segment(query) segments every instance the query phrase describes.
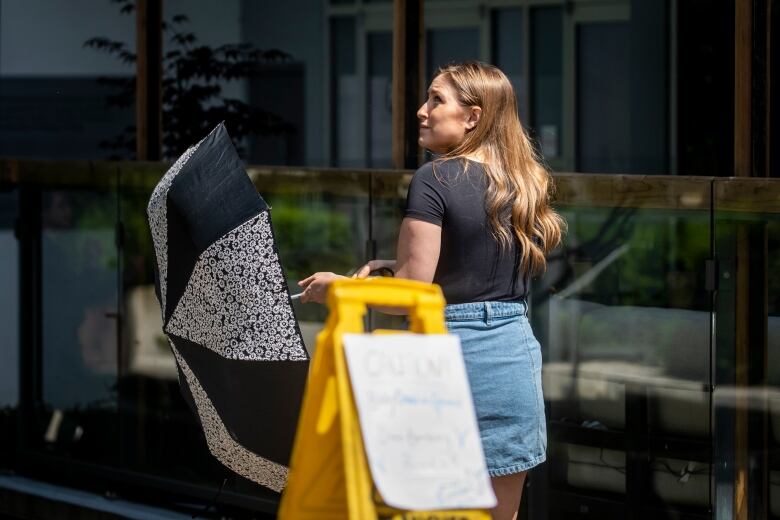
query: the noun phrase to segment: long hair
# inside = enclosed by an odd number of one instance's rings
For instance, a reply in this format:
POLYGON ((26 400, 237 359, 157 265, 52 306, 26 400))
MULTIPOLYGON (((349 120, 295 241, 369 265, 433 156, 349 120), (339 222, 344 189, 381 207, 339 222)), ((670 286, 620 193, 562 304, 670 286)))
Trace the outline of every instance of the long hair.
POLYGON ((508 78, 495 66, 475 61, 468 61, 448 65, 437 70, 434 77, 442 76, 453 86, 460 104, 465 107, 478 106, 483 110, 476 126, 466 133, 465 138, 458 146, 441 156, 441 160, 465 156, 481 149, 486 159, 485 170, 487 177, 486 210, 495 236, 504 250, 509 249, 513 240, 517 241, 521 254, 520 271, 537 275, 546 269, 546 255, 560 243, 565 221, 549 206, 554 193, 554 183, 550 174, 544 166, 522 125, 518 116, 516 96, 508 78))

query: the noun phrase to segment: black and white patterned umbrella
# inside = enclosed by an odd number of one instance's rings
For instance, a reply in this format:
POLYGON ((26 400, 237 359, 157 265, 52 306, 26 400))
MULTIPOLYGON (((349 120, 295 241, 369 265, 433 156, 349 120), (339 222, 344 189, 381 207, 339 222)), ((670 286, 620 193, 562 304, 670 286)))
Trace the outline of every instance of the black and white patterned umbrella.
POLYGON ((283 490, 309 362, 294 313, 274 239, 269 208, 257 192, 244 169, 224 125, 220 124, 205 138, 185 152, 165 174, 153 191, 147 210, 156 256, 156 288, 162 311, 163 327, 178 365, 181 391, 199 418, 210 452, 224 465, 244 477, 276 491, 283 490))

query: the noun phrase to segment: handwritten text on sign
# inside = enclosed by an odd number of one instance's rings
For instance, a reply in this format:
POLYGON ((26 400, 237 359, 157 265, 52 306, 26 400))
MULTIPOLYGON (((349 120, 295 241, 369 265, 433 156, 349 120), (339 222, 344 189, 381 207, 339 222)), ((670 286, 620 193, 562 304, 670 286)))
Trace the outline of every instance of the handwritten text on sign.
POLYGON ((494 507, 495 500, 487 473, 466 373, 457 336, 408 334, 376 335, 347 334, 343 339, 350 375, 371 472, 377 488, 387 504, 404 509, 453 509, 494 507))

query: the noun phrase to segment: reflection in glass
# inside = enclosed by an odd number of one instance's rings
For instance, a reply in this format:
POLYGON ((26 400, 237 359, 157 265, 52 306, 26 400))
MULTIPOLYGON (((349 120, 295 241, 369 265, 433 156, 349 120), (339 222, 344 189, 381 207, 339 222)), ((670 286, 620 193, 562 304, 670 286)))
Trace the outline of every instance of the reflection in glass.
POLYGON ((676 69, 669 72, 676 75, 676 155, 673 159, 677 166, 676 172, 686 175, 734 176, 734 109, 724 110, 720 108, 734 103, 735 67, 735 10, 736 0, 703 0, 675 2, 677 21, 676 40, 677 44, 676 69))
POLYGON ((562 156, 563 114, 562 110, 563 62, 563 16, 561 7, 532 8, 531 13, 532 52, 531 65, 532 98, 531 123, 535 137, 539 144, 542 155, 547 158, 562 156))
POLYGON ((160 174, 149 173, 146 184, 122 186, 120 194, 121 217, 124 239, 121 251, 122 309, 120 376, 120 459, 124 469, 216 487, 224 476, 221 467, 208 452, 200 427, 181 395, 176 365, 169 345, 162 331, 161 311, 154 287, 153 252, 146 213, 146 208, 152 189, 160 174))
POLYGON ((428 29, 426 43, 426 88, 430 84, 433 74, 437 68, 445 66, 449 63, 467 60, 479 60, 479 29, 475 27, 460 27, 458 28, 436 29, 428 29))
MULTIPOLYGON (((710 376, 710 299, 704 284, 703 268, 710 251, 709 215, 708 211, 651 209, 626 205, 601 209, 587 206, 587 197, 580 192, 577 205, 558 208, 570 226, 563 246, 551 256, 547 272, 534 289, 533 326, 544 348, 544 388, 548 406, 550 454, 550 487, 582 489, 623 503, 630 480, 643 479, 652 490, 646 501, 678 507, 707 508, 709 504, 710 376), (651 447, 648 457, 629 448, 649 437, 660 439, 658 448, 651 447), (686 439, 675 447, 663 439, 686 439), (687 472, 685 487, 677 481, 687 472)), ((703 182, 695 200, 705 200, 707 185, 703 182)))
POLYGON ((625 22, 581 24, 577 32, 577 171, 597 173, 623 173, 631 171, 630 109, 630 25, 625 22))
POLYGON ((368 65, 369 83, 368 87, 369 149, 369 167, 380 168, 392 168, 392 32, 372 33, 368 35, 368 52, 369 58, 368 65))
POLYGON ((718 503, 717 514, 724 516, 731 513, 721 496, 740 486, 732 478, 735 469, 748 462, 753 480, 748 489, 754 501, 767 503, 772 519, 780 514, 780 379, 780 183, 766 179, 719 179, 714 182, 715 253, 719 263, 717 309, 714 333, 716 342, 715 385, 713 412, 716 438, 715 455, 718 469, 715 480, 718 503))
POLYGON ((360 86, 357 71, 355 53, 355 22, 353 17, 337 17, 331 19, 331 117, 332 125, 331 156, 333 165, 343 167, 363 167, 364 151, 361 136, 361 126, 357 120, 362 111, 358 105, 360 86))
MULTIPOLYGON (((375 247, 375 252, 372 256, 379 259, 396 259, 398 232, 403 217, 408 189, 412 175, 407 173, 393 173, 372 174, 371 193, 372 197, 371 202, 371 240, 375 247)), ((409 328, 402 316, 394 316, 378 312, 372 312, 370 328, 394 329, 409 328)))
MULTIPOLYGON (((770 398, 768 411, 770 428, 769 445, 769 459, 774 462, 769 469, 769 500, 771 515, 780 516, 780 466, 777 462, 776 453, 780 452, 780 213, 776 212, 772 214, 764 213, 758 217, 766 222, 767 250, 767 358, 766 365, 767 369, 766 380, 770 398)), ((776 189, 777 194, 780 198, 780 189, 776 189)), ((780 212, 780 203, 776 209, 780 212)))
POLYGON ((524 75, 524 45, 523 10, 519 7, 493 10, 493 54, 494 64, 502 70, 508 77, 517 97, 519 113, 522 122, 527 123, 528 108, 526 104, 526 85, 524 75))
POLYGON ((15 190, 8 193, 0 193, 0 287, 4 288, 0 292, 0 409, 17 406, 19 399, 19 283, 19 247, 14 231, 14 225, 18 214, 17 194, 15 190))
POLYGON ((2 64, 0 68, 0 156, 70 159, 92 159, 114 157, 114 152, 102 144, 123 131, 126 126, 134 124, 135 100, 131 97, 125 106, 106 102, 118 91, 109 84, 134 85, 134 69, 132 64, 115 59, 83 44, 91 38, 103 37, 126 42, 131 50, 135 50, 135 17, 122 15, 114 2, 84 2, 52 3, 38 0, 23 3, 2 2, 2 64))
POLYGON ((115 244, 116 203, 113 197, 100 192, 74 191, 46 191, 42 198, 41 262, 42 362, 42 394, 46 409, 41 425, 43 441, 70 452, 84 451, 86 457, 113 458, 113 451, 101 448, 112 443, 113 437, 108 418, 117 410, 117 260, 115 244))

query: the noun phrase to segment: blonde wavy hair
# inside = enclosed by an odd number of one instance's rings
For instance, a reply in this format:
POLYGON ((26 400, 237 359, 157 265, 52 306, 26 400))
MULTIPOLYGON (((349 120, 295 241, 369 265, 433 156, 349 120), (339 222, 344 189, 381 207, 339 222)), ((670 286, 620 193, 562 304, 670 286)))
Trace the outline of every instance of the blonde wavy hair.
POLYGON ((521 123, 518 114, 516 97, 510 81, 497 67, 477 61, 469 61, 447 65, 437 70, 434 77, 443 76, 455 90, 459 103, 464 107, 479 106, 482 111, 477 125, 465 134, 465 138, 458 146, 439 157, 436 161, 464 157, 480 150, 486 157, 485 170, 487 177, 486 209, 495 236, 504 251, 510 248, 513 239, 517 241, 521 254, 520 270, 535 275, 546 270, 546 255, 559 244, 567 224, 549 205, 554 195, 554 183, 521 123))

